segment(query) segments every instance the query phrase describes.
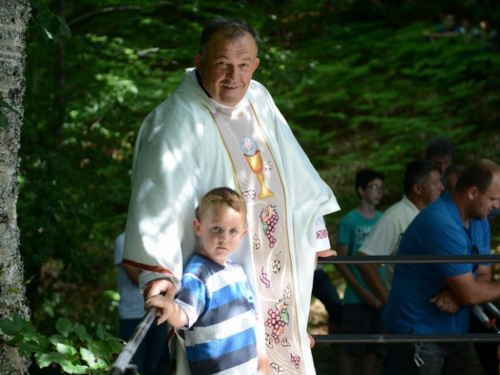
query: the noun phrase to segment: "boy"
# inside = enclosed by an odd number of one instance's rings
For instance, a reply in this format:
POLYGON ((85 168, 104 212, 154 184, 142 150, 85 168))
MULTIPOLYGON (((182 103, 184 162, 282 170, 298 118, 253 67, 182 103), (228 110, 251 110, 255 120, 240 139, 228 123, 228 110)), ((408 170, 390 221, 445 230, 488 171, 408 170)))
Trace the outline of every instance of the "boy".
POLYGON ((159 295, 151 297, 146 303, 146 309, 154 305, 161 309, 158 324, 167 321, 174 327, 185 330, 186 351, 191 373, 199 375, 218 373, 222 371, 226 374, 257 374, 256 310, 253 296, 242 267, 227 258, 236 251, 240 241, 247 232, 246 223, 246 205, 241 195, 229 188, 222 187, 211 190, 203 197, 197 210, 193 224, 196 234, 201 239, 201 247, 198 254, 193 255, 186 264, 181 282, 181 288, 174 301, 159 295))
MULTIPOLYGON (((384 175, 370 169, 363 169, 356 174, 355 183, 355 189, 359 199, 359 205, 342 218, 339 226, 336 250, 339 255, 355 255, 367 236, 371 233, 373 227, 379 219, 382 213, 376 209, 383 195, 383 189, 384 175)), ((342 325, 342 332, 346 334, 365 333, 379 333, 382 327, 381 322, 380 311, 382 304, 365 284, 356 266, 350 265, 337 264, 336 266, 340 274, 345 278, 347 286, 344 296, 344 311, 342 325)), ((362 374, 373 374, 376 362, 376 352, 381 346, 360 344, 346 344, 342 346, 340 360, 340 375, 352 375, 354 371, 355 357, 361 357, 362 374)), ((383 273, 382 266, 378 272, 383 273)))

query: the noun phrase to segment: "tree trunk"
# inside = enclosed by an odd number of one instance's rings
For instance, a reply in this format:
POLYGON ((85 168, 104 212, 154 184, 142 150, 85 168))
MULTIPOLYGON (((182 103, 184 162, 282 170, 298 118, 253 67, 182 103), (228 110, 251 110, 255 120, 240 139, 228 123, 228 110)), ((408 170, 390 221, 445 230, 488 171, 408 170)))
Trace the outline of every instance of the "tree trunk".
MULTIPOLYGON (((29 0, 0 0, 0 99, 16 110, 2 108, 2 112, 8 119, 8 129, 0 128, 0 317, 11 317, 17 311, 28 320, 30 314, 25 296, 25 286, 23 282, 24 270, 19 248, 19 230, 17 224, 16 206, 19 190, 17 179, 19 167, 18 160, 18 153, 20 145, 20 135, 23 118, 23 100, 25 89, 24 71, 25 67, 25 34, 30 13, 29 0)), ((0 335, 0 374, 28 374, 29 359, 23 357, 18 349, 6 345, 4 341, 5 337, 0 335)))

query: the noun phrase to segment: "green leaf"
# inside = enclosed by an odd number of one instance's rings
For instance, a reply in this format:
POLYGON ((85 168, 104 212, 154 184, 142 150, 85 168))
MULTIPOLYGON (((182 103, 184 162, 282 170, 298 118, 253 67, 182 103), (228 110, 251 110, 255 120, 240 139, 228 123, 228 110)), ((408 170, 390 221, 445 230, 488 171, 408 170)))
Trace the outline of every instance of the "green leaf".
POLYGON ((77 350, 72 346, 67 344, 59 343, 56 346, 56 348, 57 352, 68 357, 70 357, 74 356, 77 352, 77 350))
POLYGON ((79 339, 88 343, 88 342, 92 341, 92 337, 87 333, 86 328, 82 325, 78 323, 75 323, 74 328, 74 330, 79 339))
POLYGON ((43 335, 36 332, 32 339, 32 341, 33 341, 39 344, 39 346, 43 349, 41 350, 45 350, 49 347, 50 343, 48 339, 43 335))
POLYGON ((89 342, 87 346, 88 350, 95 354, 96 356, 100 356, 106 352, 104 351, 103 351, 100 345, 96 342, 92 342, 94 341, 90 342, 89 342))
POLYGON ((123 345, 120 341, 116 340, 107 340, 111 353, 118 353, 122 350, 123 346, 123 345))
POLYGON ((59 343, 63 343, 65 342, 65 338, 63 336, 56 334, 52 335, 49 338, 50 343, 54 344, 52 345, 57 345, 59 343))
POLYGON ((60 362, 60 364, 65 373, 72 374, 86 374, 88 371, 88 366, 85 366, 77 364, 73 364, 70 360, 64 360, 60 362))
POLYGON ((0 111, 0 128, 2 128, 6 131, 8 130, 9 126, 7 117, 2 113, 0 111))
MULTIPOLYGON (((0 128, 2 128, 7 131, 9 127, 7 116, 0 111, 0 128)), ((11 106, 11 105, 4 101, 0 99, 0 108, 4 108, 17 114, 20 115, 20 113, 11 106)))
POLYGON ((97 337, 102 340, 105 340, 109 335, 106 330, 105 326, 99 323, 96 330, 97 337))
POLYGON ((27 322, 27 320, 22 317, 20 313, 16 311, 13 316, 13 321, 17 330, 19 331, 23 330, 28 323, 29 326, 29 322, 27 322))
POLYGON ((35 352, 42 352, 47 348, 34 341, 29 341, 31 342, 20 342, 18 346, 26 355, 28 355, 35 352))
POLYGON ((96 358, 94 354, 92 352, 85 348, 80 348, 80 352, 82 360, 83 360, 93 369, 96 364, 96 358))
POLYGON ((57 331, 67 338, 70 333, 73 332, 73 325, 69 319, 65 318, 61 318, 56 322, 56 327, 57 331))
POLYGON ((18 331, 13 321, 7 318, 3 318, 1 319, 0 320, 0 329, 3 334, 9 336, 14 336, 18 331))
POLYGON ((35 356, 36 361, 39 367, 42 368, 46 367, 53 363, 59 363, 67 358, 59 353, 54 352, 50 352, 48 353, 36 353, 35 356))
POLYGON ((11 105, 4 101, 0 99, 0 108, 5 108, 13 112, 14 112, 19 115, 20 113, 11 106, 11 105))
POLYGON ((93 368, 97 370, 108 370, 109 368, 109 363, 107 362, 103 359, 102 358, 98 358, 93 368))

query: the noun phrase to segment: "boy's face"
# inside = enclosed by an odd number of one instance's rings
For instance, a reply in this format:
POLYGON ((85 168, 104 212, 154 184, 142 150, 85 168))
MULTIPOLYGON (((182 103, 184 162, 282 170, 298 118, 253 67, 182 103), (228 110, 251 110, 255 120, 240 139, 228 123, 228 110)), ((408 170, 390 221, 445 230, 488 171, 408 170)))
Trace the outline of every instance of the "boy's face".
POLYGON ((376 206, 380 203, 383 195, 383 189, 384 189, 382 180, 377 178, 371 181, 367 184, 366 189, 359 188, 360 197, 367 202, 376 206))
POLYGON ((247 228, 245 227, 246 219, 242 213, 236 211, 230 207, 225 205, 220 207, 212 207, 205 212, 198 222, 196 218, 193 223, 196 234, 201 239, 202 245, 199 253, 222 265, 225 265, 227 257, 236 251, 240 241, 247 232, 247 228))

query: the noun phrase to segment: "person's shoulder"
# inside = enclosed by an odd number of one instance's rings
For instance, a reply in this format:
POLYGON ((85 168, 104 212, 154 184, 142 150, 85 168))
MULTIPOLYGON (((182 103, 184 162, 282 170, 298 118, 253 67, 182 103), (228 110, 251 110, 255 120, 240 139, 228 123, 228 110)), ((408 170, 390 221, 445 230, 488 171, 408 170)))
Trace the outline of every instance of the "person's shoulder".
POLYGON ((475 230, 483 233, 492 231, 491 230, 491 229, 489 221, 486 219, 482 220, 472 219, 471 217, 470 221, 472 225, 470 226, 475 230))
POLYGON ((206 94, 199 85, 194 75, 194 71, 187 71, 181 83, 174 91, 149 114, 149 116, 155 116, 155 114, 160 113, 162 117, 167 116, 177 115, 180 113, 184 116, 194 116, 197 112, 192 109, 202 109, 208 104, 209 100, 206 94))
POLYGON ((272 97, 268 89, 261 83, 257 81, 252 79, 250 83, 249 87, 247 91, 247 97, 248 97, 250 101, 262 100, 263 96, 267 99, 272 99, 272 97))
POLYGON ((197 97, 188 94, 184 92, 175 91, 154 109, 150 114, 154 116, 158 113, 163 117, 166 116, 170 117, 177 116, 181 113, 185 118, 185 116, 192 117, 198 114, 200 109, 201 110, 205 108, 202 100, 197 99, 197 97))
POLYGON ((385 210, 382 214, 380 218, 380 220, 391 220, 395 217, 398 217, 401 213, 402 212, 407 209, 407 207, 408 203, 406 202, 404 198, 403 198, 392 205, 385 210))
POLYGON ((456 222, 456 218, 453 217, 453 213, 447 209, 447 203, 441 198, 440 198, 424 208, 414 219, 410 224, 407 231, 414 231, 420 235, 424 230, 426 234, 432 233, 437 234, 441 234, 445 232, 451 233, 457 230, 456 222))
POLYGON ((184 274, 196 274, 194 275, 200 274, 207 263, 207 259, 197 254, 193 254, 188 260, 185 265, 184 268, 184 274))
POLYGON ((434 219, 438 220, 443 223, 449 221, 453 221, 453 201, 447 199, 447 198, 443 196, 428 205, 420 211, 419 215, 417 216, 420 221, 432 220, 434 219))
POLYGON ((227 265, 228 265, 233 268, 242 268, 242 266, 238 263, 230 258, 227 258, 226 261, 227 265))
POLYGON ((242 265, 229 258, 226 261, 227 264, 226 269, 227 271, 231 272, 240 276, 246 281, 246 274, 242 265))
POLYGON ((355 209, 351 209, 347 214, 342 217, 341 222, 349 222, 359 217, 360 215, 358 211, 354 208, 355 209))
POLYGON ((258 81, 254 79, 253 78, 250 82, 250 89, 254 88, 263 89, 263 90, 268 91, 266 87, 261 83, 258 81))

